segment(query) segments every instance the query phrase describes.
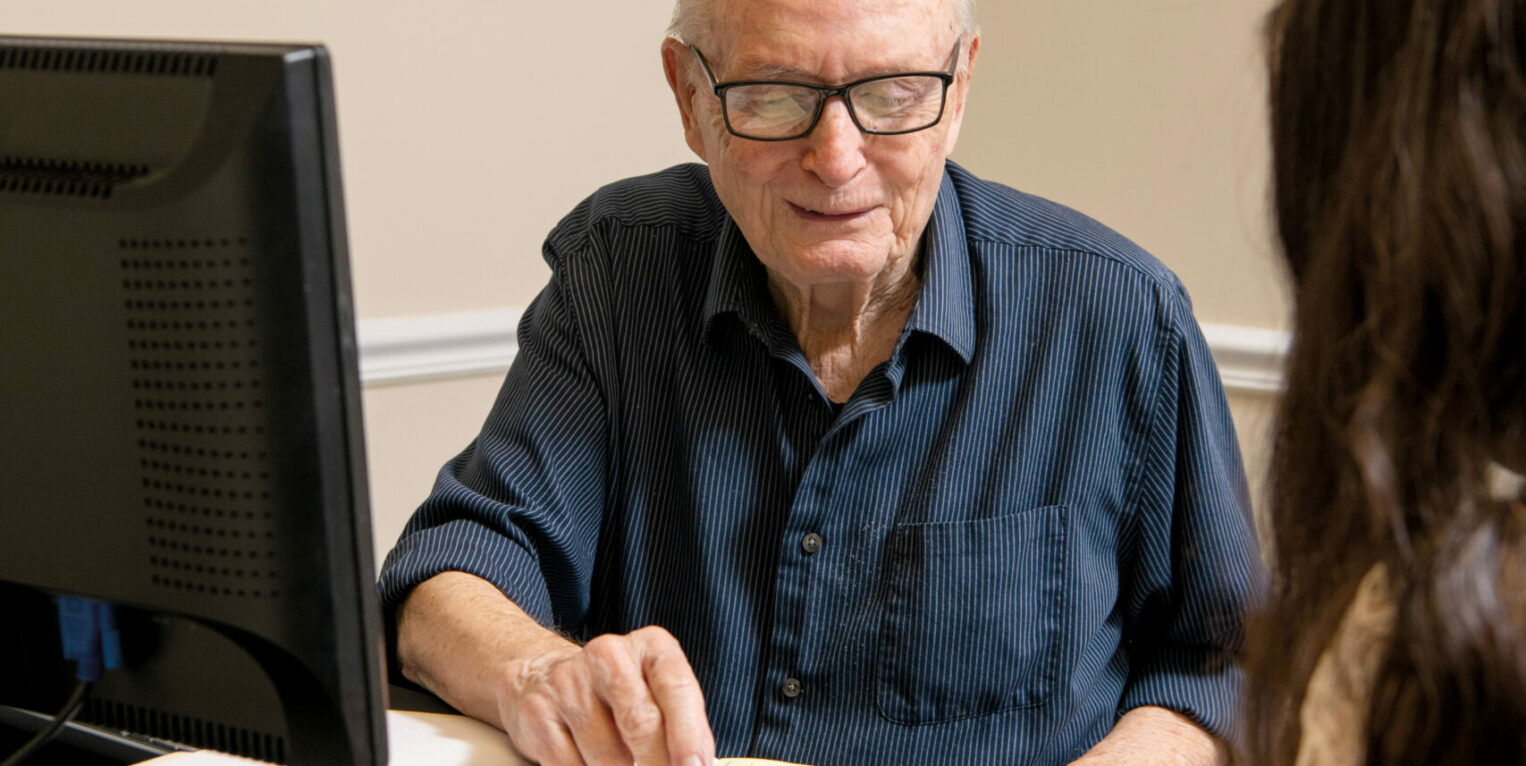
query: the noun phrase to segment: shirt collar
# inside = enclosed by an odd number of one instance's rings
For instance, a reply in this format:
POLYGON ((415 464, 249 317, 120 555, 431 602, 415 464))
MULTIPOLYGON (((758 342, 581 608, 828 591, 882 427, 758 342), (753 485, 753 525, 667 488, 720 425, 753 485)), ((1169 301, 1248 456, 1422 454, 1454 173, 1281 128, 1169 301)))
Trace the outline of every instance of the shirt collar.
POLYGON ((767 344, 770 327, 778 323, 777 312, 768 293, 766 271, 752 252, 739 228, 728 214, 717 239, 711 264, 704 309, 704 337, 711 338, 719 317, 730 314, 737 317, 751 334, 767 344))
MULTIPOLYGON (((897 349, 913 332, 938 338, 968 364, 973 356, 976 333, 968 246, 957 192, 950 174, 945 170, 929 223, 925 231, 922 269, 923 285, 897 349)), ((719 315, 732 314, 740 318, 750 332, 767 344, 782 325, 766 286, 766 273, 729 214, 717 240, 712 261, 704 310, 705 338, 710 338, 719 315)))
POLYGON ((945 170, 932 214, 925 232, 922 270, 924 286, 908 319, 905 337, 917 332, 938 338, 968 364, 973 357, 976 333, 969 248, 957 191, 950 174, 945 170))

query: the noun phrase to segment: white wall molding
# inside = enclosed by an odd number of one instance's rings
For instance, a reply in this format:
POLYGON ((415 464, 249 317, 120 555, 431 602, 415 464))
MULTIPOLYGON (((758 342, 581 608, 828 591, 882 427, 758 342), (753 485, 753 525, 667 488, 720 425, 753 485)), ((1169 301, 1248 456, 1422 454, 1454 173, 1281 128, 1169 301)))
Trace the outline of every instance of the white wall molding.
POLYGON ((1270 393, 1281 390, 1283 361, 1288 347, 1288 336, 1287 332, 1242 326, 1217 324, 1203 324, 1202 330, 1214 357, 1226 390, 1237 393, 1270 393))
MULTIPOLYGON (((517 350, 516 328, 522 311, 514 308, 410 317, 360 320, 358 330, 362 381, 369 384, 396 384, 445 377, 506 371, 517 350)), ((1235 325, 1205 324, 1202 328, 1228 391, 1242 393, 1269 393, 1280 389, 1282 360, 1287 348, 1287 333, 1235 325)))
POLYGON ((522 312, 515 308, 396 318, 363 319, 358 322, 357 332, 360 355, 360 375, 363 382, 369 384, 405 383, 428 379, 506 371, 517 350, 516 328, 522 312))

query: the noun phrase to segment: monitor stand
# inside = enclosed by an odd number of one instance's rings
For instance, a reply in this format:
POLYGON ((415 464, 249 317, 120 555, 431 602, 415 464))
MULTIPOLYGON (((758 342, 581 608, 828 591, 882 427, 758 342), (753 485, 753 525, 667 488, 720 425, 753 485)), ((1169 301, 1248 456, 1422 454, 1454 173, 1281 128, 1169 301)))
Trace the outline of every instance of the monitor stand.
MULTIPOLYGON (((118 733, 85 724, 71 722, 58 732, 54 739, 26 761, 27 766, 116 766, 136 763, 178 750, 167 743, 152 742, 122 736, 118 733)), ((0 705, 0 758, 7 757, 27 743, 35 733, 47 726, 53 716, 6 705, 0 705)))

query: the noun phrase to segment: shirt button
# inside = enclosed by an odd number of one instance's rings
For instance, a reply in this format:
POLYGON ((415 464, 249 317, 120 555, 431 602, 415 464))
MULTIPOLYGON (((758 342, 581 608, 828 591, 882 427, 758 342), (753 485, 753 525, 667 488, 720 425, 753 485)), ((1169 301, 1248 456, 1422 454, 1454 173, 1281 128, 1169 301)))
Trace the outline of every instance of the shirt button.
POLYGON ((788 698, 792 699, 798 697, 803 690, 803 686, 799 680, 794 678, 787 678, 784 682, 781 688, 782 693, 788 698))
POLYGON ((800 544, 803 551, 807 556, 815 553, 821 548, 823 540, 820 535, 813 533, 808 533, 802 539, 800 544))

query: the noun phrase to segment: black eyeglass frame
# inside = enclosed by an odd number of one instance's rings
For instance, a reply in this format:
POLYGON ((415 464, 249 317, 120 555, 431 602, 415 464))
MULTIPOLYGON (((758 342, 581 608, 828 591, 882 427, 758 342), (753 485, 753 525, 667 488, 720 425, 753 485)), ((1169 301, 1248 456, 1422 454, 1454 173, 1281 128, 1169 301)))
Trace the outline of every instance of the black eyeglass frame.
POLYGON ((787 80, 749 80, 718 82, 702 52, 694 44, 688 46, 695 54, 715 94, 721 102, 724 123, 731 134, 747 140, 772 142, 796 140, 811 135, 818 123, 827 101, 834 96, 841 96, 855 126, 863 133, 870 135, 902 135, 926 130, 940 124, 946 107, 947 91, 955 79, 963 39, 957 39, 953 48, 951 66, 944 72, 920 71, 893 73, 873 76, 837 86, 826 86, 787 80), (912 76, 937 77, 942 83, 938 114, 929 124, 920 127, 893 131, 870 130, 860 122, 847 91, 866 83, 912 76), (814 90, 818 96, 810 121, 802 132, 784 137, 759 137, 740 133, 731 125, 725 92, 732 88, 749 85, 786 85, 814 90))

